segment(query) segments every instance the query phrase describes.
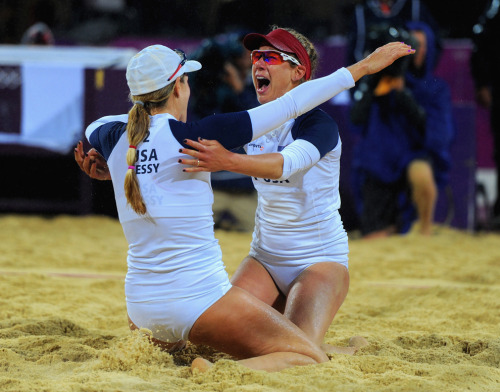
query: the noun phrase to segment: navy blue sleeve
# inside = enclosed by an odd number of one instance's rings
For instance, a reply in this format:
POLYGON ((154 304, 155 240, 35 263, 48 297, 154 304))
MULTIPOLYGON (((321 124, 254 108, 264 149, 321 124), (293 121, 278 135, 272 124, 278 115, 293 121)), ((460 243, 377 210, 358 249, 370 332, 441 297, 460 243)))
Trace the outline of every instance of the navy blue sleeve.
POLYGON ((114 147, 117 143, 121 136, 126 130, 126 123, 120 122, 110 122, 100 126, 93 131, 89 139, 89 143, 107 160, 109 157, 114 147))
POLYGON ((173 135, 177 140, 181 144, 185 147, 189 147, 182 142, 185 139, 197 140, 199 136, 204 139, 214 139, 221 143, 226 149, 234 149, 250 142, 253 135, 250 117, 247 111, 242 112, 221 114, 213 115, 194 122, 186 123, 170 119, 169 124, 173 135))
POLYGON ((313 109, 297 118, 292 129, 292 136, 294 140, 301 139, 305 140, 313 144, 319 151, 321 158, 337 146, 339 138, 339 132, 337 123, 326 113, 319 109, 313 109))

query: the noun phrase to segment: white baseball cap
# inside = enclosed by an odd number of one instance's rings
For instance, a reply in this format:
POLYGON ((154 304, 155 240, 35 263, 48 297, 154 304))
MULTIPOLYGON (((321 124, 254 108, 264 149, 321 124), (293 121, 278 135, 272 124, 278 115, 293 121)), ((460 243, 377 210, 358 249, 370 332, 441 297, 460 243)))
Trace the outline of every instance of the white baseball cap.
POLYGON ((179 53, 169 48, 162 45, 153 45, 147 47, 139 52, 129 61, 126 72, 126 77, 129 88, 132 95, 140 95, 152 92, 162 88, 175 81, 176 78, 184 73, 200 70, 202 66, 198 61, 188 60, 183 52, 178 50, 179 53))

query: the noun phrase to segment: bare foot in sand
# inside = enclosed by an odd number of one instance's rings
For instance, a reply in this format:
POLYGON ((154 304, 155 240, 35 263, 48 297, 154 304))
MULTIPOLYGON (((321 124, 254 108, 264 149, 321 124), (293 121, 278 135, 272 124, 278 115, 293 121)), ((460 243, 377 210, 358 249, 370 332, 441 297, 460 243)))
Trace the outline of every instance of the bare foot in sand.
POLYGON ((359 350, 360 348, 368 346, 370 344, 367 339, 361 336, 355 336, 349 339, 349 347, 351 347, 355 348, 355 352, 359 350))
POLYGON ((191 365, 191 370, 193 373, 195 369, 199 372, 203 373, 209 370, 213 365, 211 362, 200 357, 196 357, 193 361, 191 365))
POLYGON ((324 343, 320 346, 326 354, 342 354, 353 355, 361 348, 370 344, 364 337, 360 336, 353 336, 349 341, 349 347, 340 347, 334 346, 324 343))

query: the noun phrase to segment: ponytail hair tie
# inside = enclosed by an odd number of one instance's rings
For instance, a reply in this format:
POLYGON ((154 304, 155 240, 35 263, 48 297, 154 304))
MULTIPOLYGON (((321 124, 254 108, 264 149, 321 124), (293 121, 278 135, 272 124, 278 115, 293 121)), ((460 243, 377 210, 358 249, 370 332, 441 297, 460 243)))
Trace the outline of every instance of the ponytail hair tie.
POLYGON ((129 145, 129 148, 137 149, 137 147, 133 145, 129 145))
POLYGON ((144 102, 143 102, 139 100, 135 101, 134 100, 134 104, 136 104, 140 105, 144 107, 144 102))
POLYGON ((135 166, 131 165, 133 166, 128 166, 128 169, 135 170, 135 166))

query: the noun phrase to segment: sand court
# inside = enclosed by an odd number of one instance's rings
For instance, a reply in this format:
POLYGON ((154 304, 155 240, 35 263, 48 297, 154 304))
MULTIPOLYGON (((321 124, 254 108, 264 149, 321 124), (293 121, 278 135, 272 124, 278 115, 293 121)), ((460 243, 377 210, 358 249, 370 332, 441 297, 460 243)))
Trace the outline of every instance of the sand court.
MULTIPOLYGON (((182 352, 173 356, 156 349, 140 334, 128 330, 123 282, 126 271, 126 244, 121 227, 116 220, 105 217, 52 217, 3 215, 0 219, 0 391, 362 391, 500 391, 500 234, 471 234, 440 227, 431 239, 415 235, 370 241, 350 240, 351 287, 346 300, 328 331, 326 343, 347 346, 350 336, 362 335, 371 343, 353 356, 335 355, 325 364, 290 369, 277 373, 267 373, 245 369, 226 356, 209 348, 190 345, 182 352), (217 363, 205 374, 191 374, 189 364, 198 355, 217 363)), ((228 273, 232 274, 248 250, 251 234, 217 231, 228 273)))

